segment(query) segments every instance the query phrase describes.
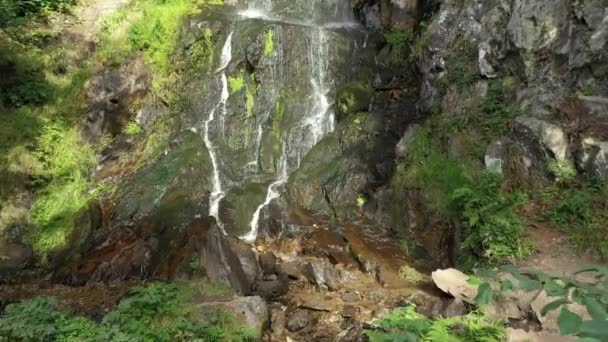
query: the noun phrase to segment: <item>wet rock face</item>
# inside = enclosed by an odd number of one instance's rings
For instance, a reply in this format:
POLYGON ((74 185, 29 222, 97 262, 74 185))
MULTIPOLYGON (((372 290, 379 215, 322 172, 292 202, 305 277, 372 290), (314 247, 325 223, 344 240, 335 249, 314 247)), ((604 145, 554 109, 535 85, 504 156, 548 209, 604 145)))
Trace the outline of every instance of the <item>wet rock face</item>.
POLYGON ((33 254, 32 247, 24 245, 7 241, 0 238, 0 274, 7 273, 18 270, 25 266, 32 261, 33 254))
POLYGON ((413 31, 418 22, 424 2, 416 0, 354 0, 353 6, 359 19, 367 28, 374 29, 381 29, 399 31, 413 31))

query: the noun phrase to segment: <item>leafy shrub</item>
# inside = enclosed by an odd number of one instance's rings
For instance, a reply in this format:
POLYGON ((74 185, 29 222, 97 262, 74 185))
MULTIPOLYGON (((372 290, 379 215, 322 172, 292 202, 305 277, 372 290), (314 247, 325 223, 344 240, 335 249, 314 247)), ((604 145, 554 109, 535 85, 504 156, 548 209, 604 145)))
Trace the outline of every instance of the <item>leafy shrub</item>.
POLYGON ((554 187, 546 188, 541 197, 544 209, 540 219, 549 222, 555 227, 569 235, 570 239, 582 250, 590 247, 604 257, 608 257, 608 227, 606 223, 608 219, 608 187, 603 184, 596 185, 584 184, 577 187, 554 187))
POLYGON ((143 129, 137 121, 133 120, 128 122, 126 126, 124 127, 123 132, 124 133, 128 136, 135 136, 141 134, 143 131, 143 129))
POLYGON ((377 329, 370 329, 365 331, 371 342, 387 342, 398 341, 415 342, 419 341, 432 342, 500 342, 506 338, 506 331, 501 322, 492 322, 480 313, 474 312, 462 317, 445 318, 434 320, 430 320, 415 310, 414 305, 398 309, 383 317, 374 323, 377 329))
POLYGON ((548 168, 555 178, 556 182, 563 184, 569 183, 573 181, 577 174, 576 168, 573 163, 569 160, 553 160, 548 163, 548 168))
POLYGON ((451 209, 455 216, 459 217, 462 225, 462 238, 461 249, 464 253, 465 265, 471 266, 480 263, 488 263, 492 264, 501 262, 510 257, 522 258, 528 256, 531 252, 531 243, 524 233, 522 223, 517 214, 517 209, 526 201, 526 195, 520 192, 516 192, 506 195, 500 194, 501 176, 491 173, 484 173, 475 184, 456 190, 453 194, 451 200, 451 209))
POLYGON ((39 298, 7 306, 5 313, 0 319, 0 341, 109 341, 191 341, 195 340, 210 341, 252 341, 254 337, 253 332, 237 324, 229 313, 215 312, 210 321, 204 324, 195 320, 187 301, 190 292, 173 285, 156 283, 148 286, 135 289, 128 298, 124 299, 115 310, 104 317, 102 323, 98 324, 82 317, 72 317, 59 309, 55 301, 48 298, 39 298))
POLYGON ((546 295, 554 299, 541 309, 540 315, 544 316, 551 311, 560 310, 557 324, 562 335, 575 335, 583 340, 593 342, 606 341, 608 337, 608 270, 607 266, 602 266, 587 268, 568 276, 559 277, 551 276, 541 272, 526 270, 520 270, 510 265, 500 267, 501 272, 511 274, 516 280, 516 284, 505 278, 499 277, 494 271, 482 270, 477 273, 487 279, 500 283, 500 290, 493 289, 488 282, 480 283, 478 293, 477 303, 482 304, 489 303, 495 296, 499 302, 504 291, 516 289, 526 292, 539 292, 544 291, 546 295), (585 321, 580 315, 569 310, 567 304, 577 303, 585 307, 591 319, 585 321), (580 280, 575 277, 582 273, 589 273, 588 280, 580 280), (496 291, 496 296, 492 294, 496 291))

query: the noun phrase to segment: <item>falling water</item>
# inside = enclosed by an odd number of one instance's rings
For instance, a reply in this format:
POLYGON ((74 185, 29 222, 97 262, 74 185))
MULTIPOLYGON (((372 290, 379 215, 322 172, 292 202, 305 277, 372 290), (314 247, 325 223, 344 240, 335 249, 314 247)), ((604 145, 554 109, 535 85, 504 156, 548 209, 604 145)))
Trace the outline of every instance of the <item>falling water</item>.
POLYGON ((221 53, 220 66, 216 71, 220 74, 219 79, 220 83, 221 93, 218 103, 210 112, 203 126, 203 140, 209 152, 213 170, 212 191, 210 197, 209 212, 216 220, 218 224, 223 230, 223 226, 220 220, 219 213, 219 205, 225 194, 222 188, 222 184, 218 164, 217 153, 211 140, 209 134, 210 124, 216 119, 216 114, 222 119, 226 112, 226 106, 229 96, 227 77, 225 71, 232 58, 232 31, 227 38, 221 53))
MULTIPOLYGON (((250 230, 242 239, 249 242, 255 242, 259 229, 259 221, 261 213, 272 201, 280 197, 282 186, 287 182, 290 172, 298 168, 305 154, 326 135, 334 130, 334 115, 328 95, 330 90, 327 86, 328 52, 329 54, 327 33, 321 25, 310 30, 310 43, 308 47, 308 60, 312 93, 308 102, 312 104, 299 123, 295 125, 293 132, 287 132, 282 136, 283 141, 281 153, 278 164, 276 180, 269 185, 264 202, 260 204, 254 213, 250 225, 250 230)), ((267 0, 257 0, 250 3, 246 16, 255 16, 255 18, 271 18, 272 3, 267 0)), ((257 149, 262 135, 262 125, 258 126, 257 149)), ((336 11, 340 10, 336 5, 336 11)), ((256 151, 256 160, 258 155, 256 151)))

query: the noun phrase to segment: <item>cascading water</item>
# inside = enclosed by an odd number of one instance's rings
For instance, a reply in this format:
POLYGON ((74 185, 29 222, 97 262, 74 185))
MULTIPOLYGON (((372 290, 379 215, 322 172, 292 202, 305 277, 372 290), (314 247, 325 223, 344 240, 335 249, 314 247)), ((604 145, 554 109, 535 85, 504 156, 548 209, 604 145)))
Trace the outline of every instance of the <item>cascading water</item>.
MULTIPOLYGON (((334 116, 328 96, 329 91, 326 86, 326 71, 328 67, 328 43, 324 27, 319 26, 310 30, 310 43, 308 49, 308 61, 310 69, 310 83, 312 90, 309 101, 312 105, 309 111, 295 127, 297 133, 282 137, 284 142, 278 164, 277 179, 268 188, 265 200, 256 210, 250 223, 250 231, 242 237, 245 241, 252 242, 257 238, 260 215, 263 209, 269 205, 272 201, 280 197, 280 188, 286 183, 291 171, 299 166, 304 155, 323 137, 334 130, 335 122, 334 116), (291 168, 289 162, 288 147, 296 154, 292 158, 291 168)), ((257 14, 257 18, 269 18, 273 16, 267 12, 273 9, 271 0, 253 0, 249 5, 248 13, 257 14)), ((335 7, 334 17, 338 19, 345 19, 338 14, 345 13, 343 5, 347 6, 346 14, 353 12, 348 1, 327 1, 323 2, 313 1, 313 7, 321 4, 334 3, 335 7)), ((311 13, 318 13, 314 9, 311 13)), ((351 16, 347 16, 350 22, 351 16)))
POLYGON ((225 43, 221 54, 220 65, 216 72, 220 73, 219 79, 221 92, 218 103, 210 112, 203 124, 203 139, 209 152, 213 170, 212 191, 210 195, 209 214, 215 218, 219 226, 223 229, 219 214, 219 206, 221 201, 225 194, 223 190, 218 163, 218 159, 216 151, 210 137, 210 125, 215 119, 217 113, 221 119, 225 114, 226 110, 226 106, 229 96, 227 76, 225 70, 232 58, 232 33, 230 33, 225 43))
POLYGON ((284 192, 290 175, 299 168, 304 158, 315 145, 335 129, 333 106, 337 87, 350 81, 357 74, 341 71, 352 69, 350 59, 357 55, 358 37, 349 0, 249 0, 246 8, 239 11, 236 17, 233 12, 227 12, 227 22, 221 23, 231 28, 222 49, 220 62, 201 92, 201 112, 208 114, 199 123, 202 136, 209 152, 212 166, 209 212, 226 232, 250 241, 256 240, 266 208, 284 192))

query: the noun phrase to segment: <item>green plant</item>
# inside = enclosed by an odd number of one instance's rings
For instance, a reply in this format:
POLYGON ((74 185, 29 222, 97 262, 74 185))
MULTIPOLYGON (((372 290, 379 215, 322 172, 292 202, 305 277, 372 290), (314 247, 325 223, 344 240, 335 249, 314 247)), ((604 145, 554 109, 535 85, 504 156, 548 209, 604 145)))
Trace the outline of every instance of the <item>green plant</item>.
POLYGON ((189 269, 194 272, 198 271, 200 269, 201 263, 200 265, 200 261, 198 258, 194 258, 189 264, 189 269))
POLYGON ((143 128, 141 126, 137 121, 131 119, 123 129, 123 133, 127 135, 132 137, 140 134, 143 132, 143 128))
MULTIPOLYGON (((479 272, 484 277, 500 284, 500 289, 497 294, 498 298, 503 292, 515 289, 519 289, 525 292, 543 292, 553 300, 544 306, 541 310, 540 315, 545 317, 550 311, 561 310, 557 322, 562 335, 574 335, 586 341, 595 342, 608 340, 608 267, 604 266, 591 267, 579 271, 571 275, 559 277, 548 275, 542 272, 527 270, 520 270, 510 265, 506 265, 498 269, 504 273, 508 273, 516 279, 516 284, 506 279, 501 279, 494 271, 484 270, 479 272), (567 305, 575 303, 585 307, 591 319, 586 320, 577 313, 572 312, 567 305), (576 277, 584 272, 590 276, 582 279, 576 277)), ((478 304, 488 303, 493 297, 494 290, 487 281, 479 284, 478 299, 478 304)))
POLYGON ((264 33, 264 56, 268 57, 269 56, 273 53, 274 49, 274 36, 275 34, 272 28, 268 28, 264 33))
POLYGON ((461 218, 458 223, 462 228, 463 240, 461 244, 461 249, 465 265, 472 266, 481 263, 488 263, 493 264, 501 262, 510 257, 523 258, 529 255, 532 251, 531 241, 525 236, 522 223, 517 214, 517 210, 526 200, 526 195, 520 192, 516 192, 506 195, 500 194, 501 176, 491 173, 484 173, 475 184, 456 190, 451 197, 451 209, 455 217, 461 218))
POLYGON ((389 342, 396 341, 415 342, 419 341, 432 342, 501 342, 507 337, 504 325, 500 322, 490 320, 478 312, 474 312, 462 317, 443 318, 435 320, 429 320, 424 315, 417 313, 414 304, 404 308, 397 309, 374 322, 373 329, 368 329, 364 332, 369 338, 371 342, 389 342))
POLYGON ((228 313, 216 310, 209 314, 205 322, 197 321, 192 307, 187 302, 192 294, 191 290, 168 284, 155 283, 148 286, 134 289, 129 296, 120 303, 116 309, 105 316, 100 324, 91 321, 82 317, 73 317, 66 312, 62 311, 53 299, 39 298, 7 306, 4 315, 0 317, 0 341, 44 342, 49 341, 187 341, 254 341, 255 333, 251 330, 242 326, 228 313))
POLYGON ((575 178, 577 174, 576 169, 574 165, 570 160, 565 159, 563 160, 553 160, 548 163, 548 170, 552 173, 555 178, 556 182, 562 184, 566 184, 572 182, 575 178))

